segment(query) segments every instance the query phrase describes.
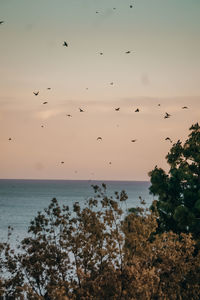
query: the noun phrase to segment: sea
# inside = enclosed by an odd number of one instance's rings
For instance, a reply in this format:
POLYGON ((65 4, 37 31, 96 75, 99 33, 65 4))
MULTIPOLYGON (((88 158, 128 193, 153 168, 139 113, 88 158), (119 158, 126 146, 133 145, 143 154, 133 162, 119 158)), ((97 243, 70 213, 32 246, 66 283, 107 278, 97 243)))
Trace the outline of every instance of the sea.
POLYGON ((150 206, 153 200, 153 196, 149 194, 149 190, 150 182, 146 181, 102 181, 80 180, 28 180, 0 179, 0 242, 5 242, 7 239, 9 226, 13 227, 11 242, 17 245, 23 238, 27 236, 27 231, 31 220, 36 216, 38 211, 42 211, 48 207, 52 198, 57 198, 59 205, 68 205, 71 210, 74 202, 79 202, 83 209, 87 198, 92 197, 94 193, 92 185, 100 185, 105 182, 107 189, 107 194, 110 196, 114 196, 114 192, 117 191, 125 190, 128 196, 127 204, 127 208, 135 207, 140 205, 139 197, 145 200, 148 207, 150 206))

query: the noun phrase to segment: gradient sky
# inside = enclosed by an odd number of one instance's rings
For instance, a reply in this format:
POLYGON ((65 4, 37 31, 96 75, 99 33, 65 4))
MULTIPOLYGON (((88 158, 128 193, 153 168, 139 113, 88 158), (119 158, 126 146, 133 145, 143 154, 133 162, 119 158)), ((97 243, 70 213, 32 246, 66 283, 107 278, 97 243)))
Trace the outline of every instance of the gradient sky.
POLYGON ((0 0, 0 20, 4 21, 0 28, 0 178, 71 179, 80 179, 149 180, 147 173, 157 165, 167 169, 165 156, 172 145, 164 139, 169 136, 174 142, 178 139, 185 140, 193 123, 200 121, 200 0, 139 0, 135 1, 119 0, 0 0), (165 111, 171 114, 170 119, 164 119, 165 111), (69 47, 62 47, 63 41, 68 41, 69 47), (33 91, 39 91, 39 96, 34 96, 33 91), (80 107, 85 110, 84 114, 79 112, 80 107), (102 136, 102 141, 97 141, 98 136, 102 136), (140 109, 139 113, 134 112, 136 108, 140 109), (71 113, 72 119, 65 115, 71 113), (120 106, 120 112, 114 111, 120 106), (130 141, 137 138, 135 144, 130 141), (189 106, 183 111, 182 106, 189 106), (124 52, 131 50, 130 55, 124 52), (43 105, 44 100, 49 103, 43 105))

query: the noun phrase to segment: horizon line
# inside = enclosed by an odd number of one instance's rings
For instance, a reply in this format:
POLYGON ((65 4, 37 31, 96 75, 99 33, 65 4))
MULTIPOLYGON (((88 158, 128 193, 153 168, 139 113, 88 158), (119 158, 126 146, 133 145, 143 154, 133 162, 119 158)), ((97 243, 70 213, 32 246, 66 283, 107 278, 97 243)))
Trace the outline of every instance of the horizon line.
POLYGON ((14 180, 33 181, 94 181, 98 182, 101 181, 102 183, 105 182, 150 182, 150 180, 132 180, 116 179, 118 180, 112 179, 108 179, 104 180, 100 179, 51 179, 45 179, 27 178, 0 178, 0 180, 14 180))

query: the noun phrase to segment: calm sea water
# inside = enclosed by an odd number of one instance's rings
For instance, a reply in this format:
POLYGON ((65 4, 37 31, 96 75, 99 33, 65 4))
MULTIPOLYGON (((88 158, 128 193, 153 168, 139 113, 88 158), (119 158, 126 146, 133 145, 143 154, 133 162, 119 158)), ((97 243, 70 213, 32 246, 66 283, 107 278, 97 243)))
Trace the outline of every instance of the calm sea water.
MULTIPOLYGON (((101 185, 102 181, 83 181, 61 180, 0 180, 0 240, 5 242, 7 235, 7 230, 9 225, 14 227, 13 239, 21 240, 26 234, 30 222, 36 215, 38 211, 41 211, 48 206, 52 198, 56 197, 60 205, 68 205, 71 209, 74 202, 78 201, 83 207, 86 199, 94 194, 91 185, 94 184, 101 185)), ((115 191, 125 190, 128 195, 127 207, 137 206, 139 203, 139 196, 141 196, 146 202, 148 206, 152 203, 153 197, 150 195, 148 189, 151 183, 144 181, 135 181, 131 182, 123 181, 103 181, 107 186, 107 192, 109 195, 113 195, 115 191)))

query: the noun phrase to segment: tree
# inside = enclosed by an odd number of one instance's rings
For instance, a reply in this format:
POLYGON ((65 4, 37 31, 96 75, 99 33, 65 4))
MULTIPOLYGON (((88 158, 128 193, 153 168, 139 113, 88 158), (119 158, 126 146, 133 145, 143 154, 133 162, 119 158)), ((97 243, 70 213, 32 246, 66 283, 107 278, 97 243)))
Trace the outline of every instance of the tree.
POLYGON ((193 255, 195 243, 190 234, 183 234, 179 235, 169 232, 151 237, 157 227, 157 215, 144 207, 135 208, 131 213, 127 214, 122 210, 123 204, 128 197, 124 191, 120 193, 116 192, 114 197, 107 196, 106 187, 103 183, 102 187, 94 186, 94 196, 88 199, 85 207, 81 208, 79 204, 75 203, 72 211, 66 206, 60 207, 56 199, 52 200, 48 208, 38 213, 29 226, 29 235, 21 241, 17 250, 13 250, 7 241, 0 249, 1 257, 0 296, 6 296, 6 299, 12 300, 88 300, 92 299, 101 300, 137 300, 163 299, 182 300, 190 299, 198 300, 200 292, 200 253, 193 255))
POLYGON ((111 299, 120 289, 120 285, 113 284, 112 280, 115 275, 114 269, 122 269, 123 259, 122 251, 123 245, 122 231, 120 230, 122 213, 119 203, 126 201, 127 197, 124 191, 115 194, 116 199, 110 198, 106 195, 106 187, 103 183, 102 189, 94 185, 95 196, 87 200, 86 207, 82 209, 77 201, 74 205, 72 213, 67 206, 60 207, 56 199, 52 200, 48 208, 38 214, 31 223, 29 227, 29 236, 22 240, 18 248, 18 253, 10 248, 9 243, 5 247, 5 259, 3 264, 4 270, 6 269, 8 276, 3 280, 5 289, 5 295, 11 299, 16 299, 20 296, 24 299, 61 299, 60 294, 67 299, 90 299, 91 294, 96 300, 101 295, 100 299, 104 299, 104 295, 110 295, 111 299))
POLYGON ((195 124, 190 127, 190 134, 184 144, 179 140, 174 144, 166 157, 168 163, 170 167, 168 174, 163 169, 156 167, 149 174, 151 182, 150 191, 153 195, 158 196, 158 200, 155 201, 155 205, 159 214, 158 225, 159 223, 158 232, 164 232, 172 230, 174 232, 180 234, 181 232, 188 233, 192 233, 195 239, 200 239, 200 127, 198 123, 195 124))

